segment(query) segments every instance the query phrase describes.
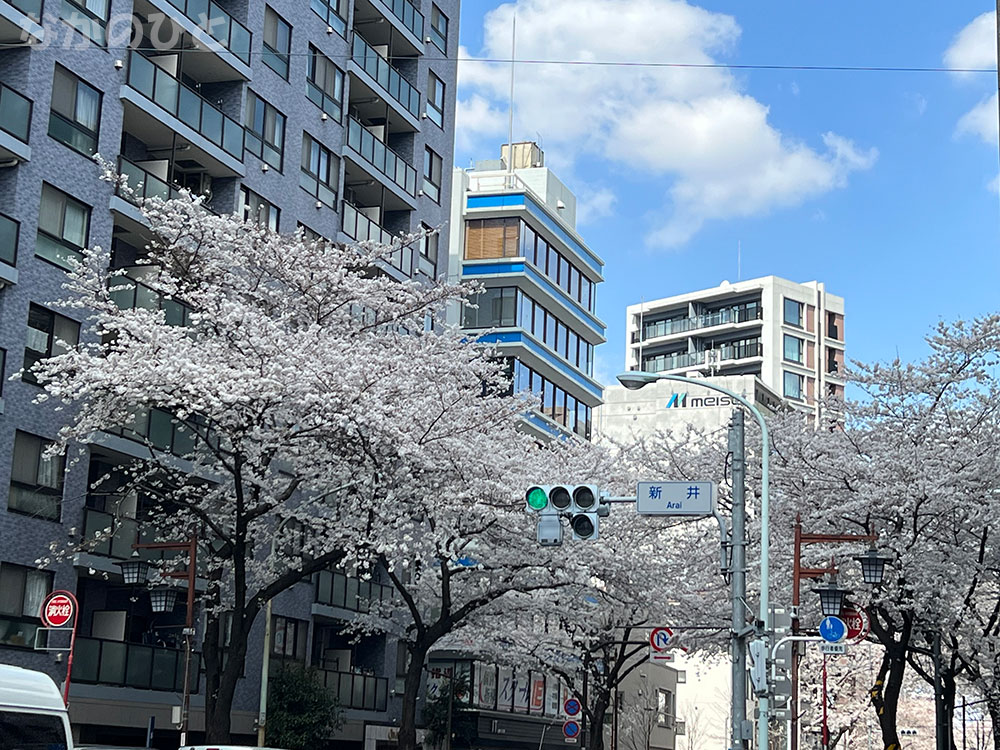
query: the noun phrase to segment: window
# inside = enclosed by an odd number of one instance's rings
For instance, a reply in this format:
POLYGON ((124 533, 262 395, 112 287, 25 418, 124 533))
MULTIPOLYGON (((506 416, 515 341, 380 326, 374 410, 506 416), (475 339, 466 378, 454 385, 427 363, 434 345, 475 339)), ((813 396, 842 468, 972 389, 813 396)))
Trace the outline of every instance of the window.
POLYGON ((440 233, 425 224, 421 224, 421 230, 426 233, 421 239, 419 243, 419 250, 418 267, 429 276, 435 276, 437 267, 440 233))
POLYGON ((444 127, 445 93, 445 84, 431 71, 428 77, 427 102, 427 115, 429 119, 440 127, 444 127))
POLYGON ((803 360, 803 352, 804 344, 803 340, 797 337, 785 334, 783 338, 783 357, 785 361, 793 362, 801 364, 803 360))
POLYGON ((342 36, 346 36, 348 5, 349 0, 311 0, 310 4, 313 11, 322 18, 325 23, 335 31, 342 36))
POLYGON ((783 374, 783 395, 787 398, 798 400, 803 398, 802 392, 803 388, 803 376, 799 374, 786 371, 783 374))
POLYGON ((36 255, 66 269, 70 269, 70 259, 80 260, 89 236, 90 207, 80 202, 48 184, 43 184, 41 195, 37 238, 35 251, 36 255))
POLYGON ((343 118, 343 103, 344 73, 338 68, 324 55, 310 44, 309 70, 307 80, 307 98, 312 101, 337 122, 341 122, 343 118))
POLYGON ((307 654, 309 622, 275 615, 272 620, 272 654, 299 661, 305 661, 307 654))
POLYGON ((271 204, 258 194, 242 185, 240 195, 240 202, 239 211, 242 215, 244 221, 250 221, 266 227, 273 231, 278 231, 280 211, 277 207, 271 204))
POLYGON ((77 344, 79 335, 79 323, 32 303, 29 309, 26 346, 23 365, 24 369, 23 380, 35 384, 40 383, 32 370, 34 364, 49 357, 64 353, 67 350, 60 341, 72 346, 77 344))
POLYGON ((101 103, 101 93, 97 90, 57 64, 54 75, 48 135, 87 156, 92 156, 97 150, 101 103))
POLYGON ((431 40, 443 53, 447 54, 447 41, 449 20, 436 5, 432 5, 430 20, 430 27, 428 31, 431 40))
POLYGON ((464 324, 468 328, 512 327, 516 325, 516 289, 512 287, 488 289, 470 298, 470 304, 466 306, 464 324))
POLYGON ((674 715, 674 697, 672 691, 661 688, 657 690, 657 723, 661 726, 666 726, 671 723, 674 715))
POLYGON ((46 451, 53 443, 49 440, 18 430, 15 435, 10 489, 8 503, 8 510, 29 515, 38 518, 56 521, 60 520, 64 467, 64 455, 47 456, 46 451))
POLYGON ((539 411, 549 418, 585 439, 590 439, 591 421, 592 412, 591 408, 551 382, 546 379, 519 360, 514 360, 511 376, 513 393, 530 393, 539 398, 541 404, 539 411))
POLYGON ((107 25, 109 14, 110 0, 61 0, 60 18, 79 32, 100 46, 107 46, 107 25))
MULTIPOLYGON (((10 563, 0 563, 0 645, 31 648, 34 644, 36 630, 42 625, 39 616, 44 598, 52 591, 53 573, 10 563)), ((0 737, 9 737, 4 721, 0 717, 0 737)), ((38 742, 41 735, 30 734, 31 742, 27 745, 32 745, 38 742)))
POLYGON ((0 261, 8 264, 12 266, 16 266, 17 251, 19 239, 19 231, 20 227, 19 222, 9 217, 0 214, 0 261))
POLYGON ((0 348, 0 395, 2 395, 2 391, 3 385, 6 379, 5 375, 6 373, 6 350, 0 348))
POLYGON ((287 80, 289 76, 289 65, 291 42, 291 27, 269 6, 265 6, 263 49, 262 60, 274 71, 287 80))
POLYGON ((252 91, 248 91, 248 97, 245 121, 246 135, 245 148, 271 166, 281 172, 283 163, 283 148, 286 117, 252 91))
POLYGON ((785 297, 783 311, 784 315, 783 319, 785 324, 801 328, 803 327, 802 316, 802 303, 785 297))
POLYGON ((339 181, 340 163, 339 157, 334 154, 305 132, 302 143, 302 160, 300 182, 301 187, 327 205, 336 208, 337 190, 339 181))
POLYGON ((841 328, 842 316, 836 313, 831 312, 827 312, 826 316, 827 324, 827 329, 826 333, 827 337, 837 340, 843 340, 841 328))
POLYGON ((466 222, 466 239, 465 258, 471 260, 518 256, 518 230, 519 220, 515 218, 498 218, 470 220, 466 222))
POLYGON ((440 156, 429 147, 425 147, 423 174, 423 192, 436 202, 440 201, 441 186, 442 180, 442 160, 440 156))

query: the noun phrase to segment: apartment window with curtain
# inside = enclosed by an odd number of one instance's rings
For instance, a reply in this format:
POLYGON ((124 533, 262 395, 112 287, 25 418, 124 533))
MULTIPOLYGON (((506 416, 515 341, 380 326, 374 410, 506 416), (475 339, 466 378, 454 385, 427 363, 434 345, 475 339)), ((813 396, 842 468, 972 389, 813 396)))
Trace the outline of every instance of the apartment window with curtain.
POLYGON ((349 8, 349 0, 311 0, 310 5, 311 9, 330 27, 336 32, 342 36, 346 36, 348 10, 349 8))
POLYGON ((16 431, 15 436, 10 489, 7 510, 42 519, 56 521, 60 520, 65 455, 47 455, 47 450, 54 442, 26 432, 16 431))
POLYGON ((78 342, 80 324, 75 321, 33 303, 29 307, 26 343, 23 366, 24 368, 23 381, 39 385, 37 377, 31 370, 34 364, 49 357, 64 353, 66 349, 61 342, 75 346, 78 342))
POLYGON ((59 7, 60 18, 72 27, 98 45, 107 46, 107 30, 110 7, 110 0, 56 0, 60 3, 59 7))
POLYGON ((797 337, 785 334, 783 338, 783 357, 785 361, 801 364, 803 361, 803 356, 804 344, 803 340, 797 337))
POLYGON ((427 101, 427 115, 430 120, 440 127, 444 126, 445 92, 445 84, 431 71, 428 76, 427 101))
POLYGON ((803 400, 803 376, 799 374, 786 371, 783 374, 783 393, 784 397, 796 400, 803 400))
POLYGON ((284 115, 254 92, 248 90, 245 122, 246 134, 245 149, 260 158, 270 166, 281 172, 283 164, 283 149, 286 119, 284 115))
POLYGON ((243 220, 255 223, 268 228, 272 231, 278 231, 280 210, 261 196, 243 185, 240 192, 239 213, 243 216, 243 220))
POLYGON ((340 168, 340 162, 339 158, 307 133, 303 133, 300 186, 323 203, 336 209, 337 191, 340 168))
POLYGON ((423 170, 423 190, 426 195, 436 202, 440 202, 442 179, 442 158, 429 147, 425 147, 423 170))
POLYGON ((475 219, 466 221, 466 235, 465 258, 471 260, 510 257, 518 257, 519 249, 519 218, 496 218, 494 219, 475 219))
POLYGON ((92 156, 97 151, 101 105, 101 93, 96 89, 65 69, 61 65, 56 65, 54 74, 48 135, 87 156, 92 156))
POLYGON ((41 606, 46 596, 51 593, 54 574, 49 571, 39 570, 35 568, 3 562, 0 566, 0 646, 9 646, 30 648, 34 646, 36 630, 41 626, 40 615, 41 606))
POLYGON ((447 54, 447 42, 449 19, 441 11, 437 5, 432 5, 428 33, 431 40, 443 53, 447 54))
POLYGON ((310 44, 309 49, 309 69, 307 79, 307 98, 311 100, 338 123, 343 119, 344 73, 333 62, 310 44))
POLYGON ((263 49, 262 60, 273 70, 288 81, 291 43, 291 26, 283 19, 269 6, 265 6, 263 49))
POLYGON ((296 661, 305 662, 308 652, 308 637, 309 621, 302 620, 272 615, 272 641, 271 646, 273 655, 296 661))
POLYGON ((44 182, 41 195, 37 237, 35 254, 40 257, 68 270, 70 266, 70 259, 80 260, 89 235, 90 207, 44 182))

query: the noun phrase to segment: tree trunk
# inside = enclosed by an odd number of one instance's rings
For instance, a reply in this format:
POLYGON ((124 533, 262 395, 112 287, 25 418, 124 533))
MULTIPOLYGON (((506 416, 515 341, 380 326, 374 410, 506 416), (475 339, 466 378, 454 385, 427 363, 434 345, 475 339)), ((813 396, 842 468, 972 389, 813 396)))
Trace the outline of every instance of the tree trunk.
POLYGON ((900 744, 896 725, 899 699, 905 670, 905 647, 897 642, 886 648, 875 683, 871 691, 871 702, 877 714, 885 750, 899 750, 900 744))
POLYGON ((942 688, 942 696, 947 726, 946 736, 951 750, 955 750, 956 746, 954 738, 954 713, 956 693, 956 683, 955 672, 950 668, 942 668, 941 680, 942 688))
POLYGON ((992 733, 993 737, 994 750, 1000 750, 1000 720, 1000 695, 991 690, 987 694, 986 703, 991 719, 991 724, 994 729, 992 733))
POLYGON ((219 647, 220 624, 216 618, 210 618, 203 649, 206 667, 205 718, 205 741, 210 743, 227 744, 231 742, 231 715, 236 686, 242 675, 247 653, 249 632, 252 621, 246 622, 243 613, 234 612, 232 622, 228 652, 219 647))
POLYGON ((416 727, 417 707, 422 679, 422 674, 429 647, 418 640, 417 644, 407 644, 409 659, 406 672, 404 692, 402 702, 402 713, 400 725, 397 750, 417 750, 416 727))
POLYGON ((604 750, 604 722, 610 702, 610 693, 603 691, 595 691, 590 697, 590 706, 586 713, 588 721, 587 734, 587 750, 604 750))

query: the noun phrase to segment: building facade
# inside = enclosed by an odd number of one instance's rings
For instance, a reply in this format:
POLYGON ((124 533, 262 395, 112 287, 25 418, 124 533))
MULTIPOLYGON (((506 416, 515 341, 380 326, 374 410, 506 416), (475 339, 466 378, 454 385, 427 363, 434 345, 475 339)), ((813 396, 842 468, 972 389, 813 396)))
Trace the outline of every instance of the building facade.
POLYGON ((535 143, 513 144, 512 164, 508 162, 508 146, 504 146, 501 161, 482 162, 473 170, 455 170, 451 212, 451 276, 479 282, 487 289, 460 313, 463 327, 484 332, 481 341, 496 344, 499 354, 509 359, 515 392, 530 392, 541 400, 541 408, 527 415, 524 423, 541 437, 575 434, 590 440, 594 408, 601 403, 602 386, 593 378, 594 348, 605 341, 605 324, 595 315, 597 286, 603 281, 603 262, 576 232, 576 198, 544 164, 543 154, 535 143))
POLYGON ((819 399, 844 397, 844 299, 827 292, 822 282, 796 283, 772 276, 733 283, 723 282, 720 286, 633 305, 627 307, 625 365, 628 370, 687 375, 755 375, 763 385, 792 404, 812 408, 819 399))
MULTIPOLYGON (((102 180, 95 153, 111 161, 142 196, 169 196, 182 187, 204 196, 209 211, 235 213, 284 233, 299 229, 336 241, 375 239, 446 223, 450 204, 460 0, 0 0, 0 358, 0 661, 45 670, 61 682, 66 674, 64 657, 34 650, 40 602, 52 589, 68 589, 80 599, 81 613, 70 699, 74 731, 81 742, 141 745, 152 717, 157 747, 175 747, 178 737, 171 715, 183 685, 182 605, 171 613, 154 613, 147 593, 125 586, 118 565, 141 535, 135 520, 141 499, 115 493, 114 467, 142 452, 127 434, 102 434, 78 456, 50 458, 43 452, 66 417, 52 403, 33 403, 42 390, 29 377, 11 382, 10 376, 80 337, 82 319, 54 304, 63 294, 67 262, 88 246, 108 247, 133 281, 120 294, 120 304, 159 306, 181 323, 187 310, 144 285, 141 256, 149 230, 127 193, 102 180), (112 527, 115 535, 89 552, 39 570, 36 563, 52 543, 62 544, 112 527)), ((337 742, 370 750, 392 737, 399 663, 396 643, 375 635, 356 642, 343 634, 343 625, 386 588, 331 570, 275 599, 271 641, 265 645, 263 617, 259 620, 232 716, 235 737, 254 744, 262 655, 269 650, 272 673, 284 664, 313 664, 339 698, 348 720, 337 742)), ((382 270, 395 278, 434 277, 447 272, 448 236, 397 254, 382 270)), ((134 432, 168 450, 182 438, 155 409, 134 432)), ((198 739, 204 700, 200 670, 193 671, 193 739, 198 739)))

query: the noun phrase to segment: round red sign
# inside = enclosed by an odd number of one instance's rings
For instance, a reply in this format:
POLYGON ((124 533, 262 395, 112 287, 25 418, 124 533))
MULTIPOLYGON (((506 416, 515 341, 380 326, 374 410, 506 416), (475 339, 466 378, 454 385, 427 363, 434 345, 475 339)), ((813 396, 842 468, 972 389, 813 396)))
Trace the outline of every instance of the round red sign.
POLYGON ((43 605, 42 609, 41 618, 46 626, 57 628, 65 626, 73 620, 75 609, 75 602, 68 595, 57 593, 50 596, 43 605))
POLYGON ((866 638, 870 629, 870 621, 867 612, 862 608, 851 606, 843 608, 841 615, 841 619, 845 622, 847 629, 846 640, 853 641, 860 641, 866 638))

